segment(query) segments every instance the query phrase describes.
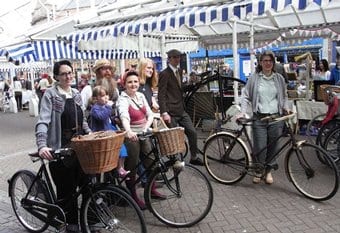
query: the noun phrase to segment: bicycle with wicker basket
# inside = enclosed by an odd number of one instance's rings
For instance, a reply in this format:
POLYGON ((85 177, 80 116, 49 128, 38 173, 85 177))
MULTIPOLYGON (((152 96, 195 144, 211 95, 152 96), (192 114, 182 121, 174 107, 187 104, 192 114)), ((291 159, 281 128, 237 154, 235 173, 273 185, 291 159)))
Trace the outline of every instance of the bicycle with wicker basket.
MULTIPOLYGON (((144 189, 144 198, 147 207, 155 217, 165 224, 175 227, 190 227, 204 219, 210 211, 213 201, 213 192, 212 187, 208 179, 200 170, 193 166, 184 162, 180 155, 186 151, 184 128, 180 127, 171 128, 167 128, 140 133, 138 135, 140 140, 151 140, 151 150, 141 157, 149 159, 154 158, 150 166, 146 167, 144 172, 137 179, 135 184, 139 183, 144 175, 147 175, 147 182, 144 189), (158 199, 152 197, 152 185, 156 182, 163 183, 156 190, 164 196, 164 198, 158 199)), ((120 186, 126 178, 116 179, 116 181, 120 186)))
MULTIPOLYGON (((51 179, 47 169, 47 162, 40 158, 38 152, 29 155, 33 162, 41 161, 41 165, 37 173, 29 170, 20 170, 15 173, 9 181, 9 194, 13 209, 20 223, 30 232, 42 232, 50 227, 54 228, 57 232, 63 232, 66 226, 65 212, 60 207, 60 205, 66 206, 73 200, 77 200, 80 195, 82 196, 80 212, 80 225, 82 233, 103 232, 128 232, 147 233, 146 226, 142 212, 132 198, 125 192, 118 187, 111 184, 101 183, 97 180, 98 174, 114 169, 117 165, 119 151, 124 139, 125 133, 105 132, 96 132, 95 134, 78 137, 73 139, 75 151, 82 168, 86 176, 86 180, 78 190, 66 199, 62 200, 57 199, 51 179)), ((74 155, 74 150, 69 148, 65 148, 52 152, 56 160, 62 160, 74 155)))

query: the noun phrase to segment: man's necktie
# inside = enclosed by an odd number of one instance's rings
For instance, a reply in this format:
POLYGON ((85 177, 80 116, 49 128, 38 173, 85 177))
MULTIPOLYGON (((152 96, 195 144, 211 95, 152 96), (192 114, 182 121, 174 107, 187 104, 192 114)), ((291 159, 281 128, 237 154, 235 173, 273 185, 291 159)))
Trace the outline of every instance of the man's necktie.
POLYGON ((177 79, 179 86, 181 86, 181 80, 180 75, 178 69, 177 69, 175 73, 175 75, 177 79))

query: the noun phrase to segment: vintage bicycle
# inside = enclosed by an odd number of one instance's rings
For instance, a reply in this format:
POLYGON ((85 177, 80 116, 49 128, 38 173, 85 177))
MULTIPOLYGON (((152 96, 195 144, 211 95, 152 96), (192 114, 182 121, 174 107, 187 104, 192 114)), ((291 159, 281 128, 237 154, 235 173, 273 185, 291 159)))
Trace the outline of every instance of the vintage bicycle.
POLYGON ((222 75, 216 69, 214 72, 208 71, 197 75, 201 78, 197 83, 185 87, 185 94, 184 99, 185 107, 193 122, 198 135, 198 152, 203 155, 203 147, 208 137, 214 133, 224 130, 233 130, 239 128, 234 122, 233 118, 239 110, 235 104, 234 106, 234 97, 236 92, 241 97, 241 90, 245 83, 243 80, 222 75))
POLYGON ((225 131, 214 134, 208 138, 204 147, 204 160, 205 166, 209 174, 217 181, 224 184, 233 184, 238 182, 248 175, 264 178, 267 170, 272 169, 271 162, 278 158, 285 149, 289 149, 285 157, 284 167, 288 177, 298 191, 308 198, 319 201, 327 200, 333 197, 337 192, 339 185, 339 174, 334 161, 326 151, 317 145, 308 143, 306 140, 297 140, 287 121, 295 115, 291 114, 286 116, 262 119, 270 122, 268 124, 280 121, 285 121, 287 132, 283 132, 276 140, 258 152, 259 153, 274 144, 279 144, 279 149, 263 163, 259 162, 256 155, 252 151, 252 145, 251 140, 246 128, 252 124, 253 119, 247 119, 243 118, 238 120, 239 124, 243 127, 235 133, 225 131), (322 163, 319 159, 320 156, 325 163, 322 163))
MULTIPOLYGON (((213 190, 210 182, 203 172, 195 167, 183 161, 181 154, 187 150, 184 140, 184 129, 180 127, 177 127, 168 129, 167 128, 138 133, 139 140, 150 140, 151 144, 151 150, 147 153, 142 155, 141 158, 152 160, 152 162, 136 180, 136 184, 140 182, 142 176, 147 175, 147 182, 144 189, 144 197, 146 205, 152 214, 164 224, 175 227, 190 227, 196 224, 205 218, 211 209, 213 201, 213 190), (157 189, 160 193, 164 195, 165 199, 156 199, 152 197, 152 185, 156 182, 163 183, 157 189)), ((122 185, 127 177, 121 178, 115 177, 115 184, 122 185)), ((143 163, 142 159, 139 164, 143 163)))
MULTIPOLYGON (((132 198, 119 187, 110 184, 98 182, 97 175, 88 175, 87 179, 77 192, 69 196, 69 198, 62 200, 57 199, 51 179, 47 169, 47 162, 38 156, 38 152, 29 154, 33 162, 39 161, 41 165, 37 173, 29 170, 20 170, 15 173, 9 181, 9 194, 12 206, 16 216, 20 223, 30 232, 43 232, 50 226, 58 232, 63 232, 66 227, 65 212, 59 207, 62 203, 67 206, 73 200, 77 200, 81 195, 80 222, 81 231, 85 233, 96 232, 127 232, 146 233, 147 229, 142 212, 132 198)), ((51 152, 54 156, 55 160, 63 160, 70 156, 74 156, 74 151, 69 148, 65 148, 51 152)))

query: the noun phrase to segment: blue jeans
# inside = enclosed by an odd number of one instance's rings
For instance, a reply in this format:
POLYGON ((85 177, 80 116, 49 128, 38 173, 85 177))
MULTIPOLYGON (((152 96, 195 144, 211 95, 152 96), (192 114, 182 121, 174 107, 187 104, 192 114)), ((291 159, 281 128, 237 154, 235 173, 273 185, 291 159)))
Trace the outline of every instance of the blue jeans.
MULTIPOLYGON (((275 154, 279 147, 277 146, 278 142, 273 144, 266 149, 262 151, 261 150, 274 141, 281 135, 283 129, 284 123, 280 121, 275 123, 271 122, 270 125, 268 122, 264 121, 257 120, 253 122, 253 143, 254 141, 253 153, 256 154, 260 151, 261 151, 261 153, 257 155, 258 162, 265 163, 270 156, 275 154)), ((276 166, 277 164, 276 160, 274 160, 269 163, 270 166, 276 166)))

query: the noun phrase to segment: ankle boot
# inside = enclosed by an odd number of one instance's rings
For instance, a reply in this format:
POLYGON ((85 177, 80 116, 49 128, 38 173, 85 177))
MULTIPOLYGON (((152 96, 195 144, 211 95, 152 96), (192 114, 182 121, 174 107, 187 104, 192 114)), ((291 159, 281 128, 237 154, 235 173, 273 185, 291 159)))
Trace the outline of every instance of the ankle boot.
POLYGON ((166 195, 162 194, 157 191, 157 188, 155 182, 152 183, 151 192, 151 198, 156 199, 163 200, 167 199, 166 195))
POLYGON ((135 184, 136 177, 135 176, 131 176, 129 180, 126 180, 126 185, 129 190, 131 194, 131 196, 135 201, 140 208, 141 210, 145 210, 146 208, 146 206, 143 200, 140 199, 137 194, 135 184))

